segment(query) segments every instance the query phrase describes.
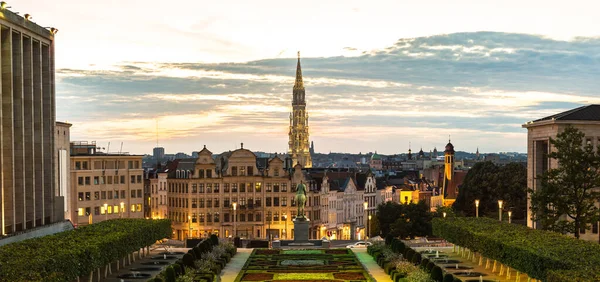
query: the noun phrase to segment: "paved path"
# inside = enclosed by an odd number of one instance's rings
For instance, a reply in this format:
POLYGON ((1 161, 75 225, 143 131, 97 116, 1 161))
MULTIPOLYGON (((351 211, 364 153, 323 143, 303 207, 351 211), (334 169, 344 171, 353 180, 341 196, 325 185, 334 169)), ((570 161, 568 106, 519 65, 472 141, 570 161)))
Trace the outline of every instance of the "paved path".
POLYGON ((375 281, 380 282, 390 282, 392 281, 389 275, 385 274, 384 270, 379 266, 367 252, 366 249, 351 249, 356 255, 359 260, 374 279, 375 281))
POLYGON ((222 272, 219 279, 223 282, 233 282, 243 267, 250 255, 253 249, 238 248, 238 252, 232 259, 225 267, 222 272))

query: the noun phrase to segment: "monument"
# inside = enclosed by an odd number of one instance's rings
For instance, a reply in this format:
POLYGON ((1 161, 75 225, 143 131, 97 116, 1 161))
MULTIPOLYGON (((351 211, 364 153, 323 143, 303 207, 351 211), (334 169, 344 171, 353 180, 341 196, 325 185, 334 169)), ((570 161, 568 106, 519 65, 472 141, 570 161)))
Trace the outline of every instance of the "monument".
POLYGON ((294 243, 308 243, 309 237, 309 225, 310 221, 305 215, 305 207, 307 196, 306 189, 306 185, 302 181, 297 185, 296 190, 295 201, 298 209, 296 218, 293 220, 294 226, 294 243))

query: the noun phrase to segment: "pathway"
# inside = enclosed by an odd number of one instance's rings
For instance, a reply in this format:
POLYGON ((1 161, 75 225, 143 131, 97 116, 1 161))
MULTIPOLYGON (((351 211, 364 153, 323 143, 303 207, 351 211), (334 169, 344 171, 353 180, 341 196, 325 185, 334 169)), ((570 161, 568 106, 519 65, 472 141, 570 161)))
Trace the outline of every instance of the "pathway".
POLYGON ((361 249, 355 248, 357 249, 351 249, 355 254, 364 267, 374 279, 375 281, 380 282, 390 282, 392 281, 389 275, 385 274, 384 270, 379 266, 367 252, 366 249, 361 249))
POLYGON ((242 269, 250 255, 253 250, 254 249, 238 248, 238 252, 232 259, 225 267, 222 272, 220 276, 220 281, 225 282, 234 282, 237 276, 242 269))

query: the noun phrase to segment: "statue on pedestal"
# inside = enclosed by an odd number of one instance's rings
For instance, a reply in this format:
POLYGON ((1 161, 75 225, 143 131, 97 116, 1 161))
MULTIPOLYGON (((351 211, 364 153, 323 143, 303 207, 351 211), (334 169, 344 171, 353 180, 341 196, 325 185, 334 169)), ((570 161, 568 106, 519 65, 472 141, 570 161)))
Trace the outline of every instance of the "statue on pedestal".
POLYGON ((301 180, 300 184, 297 185, 296 190, 295 201, 298 208, 297 217, 297 219, 305 219, 305 215, 304 210, 306 202, 306 186, 301 180))

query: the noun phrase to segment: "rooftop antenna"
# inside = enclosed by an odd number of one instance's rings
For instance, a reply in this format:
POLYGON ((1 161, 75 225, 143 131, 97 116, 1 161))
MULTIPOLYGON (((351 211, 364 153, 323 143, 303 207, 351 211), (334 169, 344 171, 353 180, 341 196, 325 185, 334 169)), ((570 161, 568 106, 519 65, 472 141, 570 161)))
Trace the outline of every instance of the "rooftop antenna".
POLYGON ((107 154, 110 153, 110 142, 108 142, 108 147, 107 154))
POLYGON ((123 145, 123 142, 121 142, 120 151, 119 149, 119 154, 121 154, 123 145))

